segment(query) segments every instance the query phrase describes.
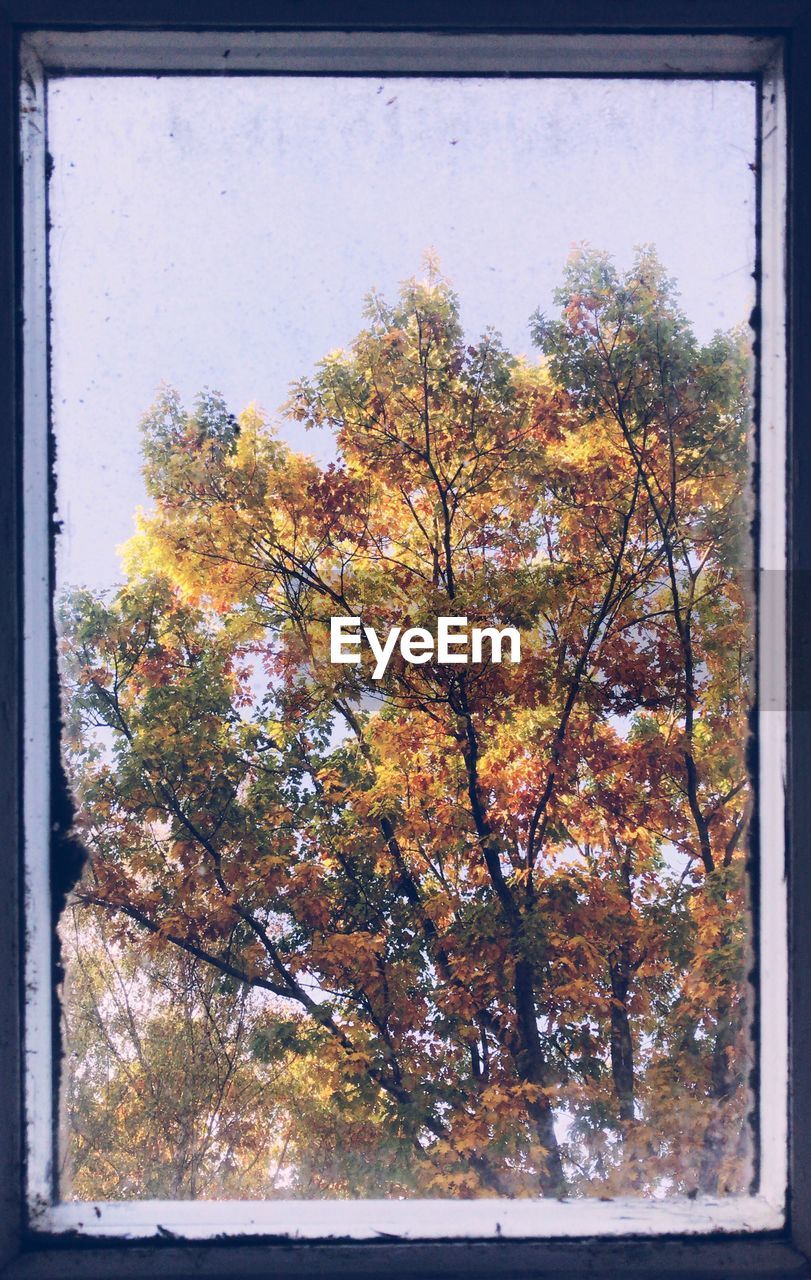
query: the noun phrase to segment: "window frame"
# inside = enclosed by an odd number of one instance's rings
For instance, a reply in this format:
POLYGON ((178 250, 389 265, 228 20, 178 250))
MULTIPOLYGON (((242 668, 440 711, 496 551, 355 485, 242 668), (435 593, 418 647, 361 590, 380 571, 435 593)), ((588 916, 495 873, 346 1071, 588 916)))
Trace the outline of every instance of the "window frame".
MULTIPOLYGON (((16 246, 6 245, 0 282, 4 336, 11 333, 20 315, 16 345, 8 344, 11 401, 6 421, 17 424, 17 430, 3 433, 0 460, 4 520, 16 517, 17 547, 25 543, 20 574, 9 582, 2 620, 11 620, 12 644, 3 645, 0 693, 20 733, 9 729, 3 742, 3 791, 20 775, 26 740, 33 731, 35 742, 42 743, 50 731, 48 705, 55 695, 54 674, 47 591, 50 552, 44 527, 42 541, 30 513, 41 516, 47 508, 48 456, 46 447, 48 416, 47 350, 47 272, 44 235, 47 206, 45 179, 46 157, 42 121, 41 81, 37 65, 60 70, 216 71, 227 55, 228 71, 281 70, 272 49, 278 45, 285 70, 358 70, 352 50, 360 50, 362 69, 370 73, 410 69, 421 74, 450 69, 455 50, 462 50, 465 60, 458 70, 486 71, 487 38, 494 33, 517 36, 509 70, 518 73, 530 69, 547 74, 665 74, 775 76, 775 59, 784 50, 793 67, 811 67, 811 43, 806 5, 795 6, 804 16, 793 22, 789 8, 772 4, 735 5, 737 15, 745 9, 749 17, 724 35, 732 6, 712 1, 703 5, 701 19, 690 13, 690 4, 670 5, 664 21, 663 6, 641 0, 635 6, 619 4, 613 24, 593 15, 590 5, 574 0, 567 10, 567 30, 558 30, 552 4, 513 5, 506 19, 484 11, 480 15, 445 2, 422 22, 412 13, 385 13, 389 33, 378 32, 382 20, 354 14, 350 5, 341 5, 341 30, 337 32, 327 6, 307 3, 301 8, 274 5, 272 23, 266 11, 259 22, 251 4, 233 3, 226 15, 211 13, 217 7, 198 3, 173 7, 183 11, 173 17, 167 4, 160 16, 151 4, 129 3, 126 29, 116 29, 116 20, 86 0, 74 4, 42 3, 34 0, 0 30, 4 52, 2 94, 4 125, 2 136, 8 152, 16 124, 14 59, 25 45, 22 78, 23 120, 27 120, 20 181, 2 186, 2 200, 16 221, 16 246), (39 720, 21 722, 19 669, 16 661, 22 637, 18 622, 21 602, 37 649, 29 651, 29 699, 39 705, 39 720), (23 419, 28 432, 37 423, 42 449, 32 471, 30 447, 25 472, 18 471, 23 419), (386 62, 391 30, 403 33, 395 64, 386 62), (32 240, 21 224, 22 205, 35 212, 32 240), (459 37, 439 54, 438 32, 454 33, 459 37), (264 29, 265 56, 257 56, 257 29, 264 29), (31 38, 29 32, 39 27, 51 29, 51 36, 31 38), (309 28, 299 40, 284 34, 309 28), (29 524, 20 505, 28 497, 29 524), (609 58, 606 36, 617 43, 609 58), (718 42, 701 40, 701 31, 718 42), (633 31, 634 41, 621 39, 633 31), (97 30, 87 32, 92 20, 97 30)), ((572 1218, 567 1239, 544 1237, 530 1235, 529 1210, 541 1224, 543 1205, 514 1205, 509 1211, 502 1239, 472 1241, 469 1234, 452 1243, 444 1226, 444 1238, 383 1242, 387 1230, 377 1230, 377 1239, 349 1243, 342 1227, 342 1204, 312 1207, 325 1225, 318 1241, 296 1243, 266 1235, 260 1239, 258 1222, 243 1224, 247 1238, 228 1240, 228 1275, 256 1275, 269 1264, 268 1249, 273 1249, 282 1274, 373 1274, 384 1268, 407 1274, 453 1274, 455 1269, 494 1271, 494 1248, 498 1271, 508 1274, 565 1266, 568 1274, 596 1267, 649 1271, 668 1269, 684 1274, 705 1274, 712 1267, 727 1275, 745 1261, 752 1274, 794 1274, 802 1261, 801 1250, 810 1237, 808 1190, 809 1119, 807 1102, 810 1052, 802 1062, 803 1044, 809 1045, 805 973, 809 968, 811 950, 802 930, 804 894, 811 895, 803 880, 799 839, 787 843, 791 895, 792 1069, 789 1099, 789 1212, 783 1224, 776 1187, 782 1176, 776 1165, 771 1171, 772 1186, 769 1212, 750 1223, 755 1230, 744 1231, 740 1220, 721 1235, 719 1218, 703 1216, 700 1204, 678 1210, 669 1204, 660 1229, 668 1235, 649 1236, 650 1227, 633 1215, 609 1223, 606 1206, 546 1205, 546 1209, 572 1218), (325 1244, 324 1236, 340 1233, 345 1239, 325 1244), (604 1217, 596 1233, 597 1218, 604 1217)), ((167 1229, 159 1236, 149 1227, 150 1240, 124 1243, 126 1213, 118 1218, 113 1234, 101 1238, 73 1237, 81 1216, 91 1217, 92 1205, 59 1217, 46 1210, 38 1224, 20 1193, 19 1172, 25 1133, 18 1108, 7 1106, 15 1091, 8 1090, 1 1104, 0 1122, 13 1139, 8 1145, 1 1187, 6 1203, 13 1202, 7 1252, 16 1258, 8 1275, 45 1276, 64 1272, 67 1249, 75 1275, 109 1274, 114 1249, 116 1275, 146 1275, 155 1265, 154 1249, 160 1248, 161 1270, 178 1275, 188 1268, 191 1250, 200 1275, 219 1275, 226 1242, 212 1240, 180 1244, 167 1229)), ((802 654, 811 637, 811 621, 804 620, 801 607, 805 559, 811 559, 811 504, 799 483, 809 484, 802 462, 808 446, 800 432, 789 432, 792 503, 790 509, 792 572, 789 576, 791 611, 790 687, 792 691, 789 778, 802 779, 810 753, 806 743, 811 725, 806 703, 802 654)), ((781 337, 784 293, 782 224, 784 194, 780 179, 780 166, 773 163, 761 188, 760 218, 767 231, 761 263, 764 272, 759 302, 766 320, 761 333, 760 369, 767 371, 756 390, 763 415, 773 412, 778 423, 782 418, 783 365, 784 353, 781 337)), ((803 100, 802 75, 786 76, 790 108, 787 135, 790 181, 788 193, 788 336, 792 370, 808 369, 809 360, 803 360, 801 323, 809 290, 801 284, 810 274, 808 232, 797 234, 809 202, 811 149, 790 121, 800 119, 803 100)), ((50 1009, 50 960, 40 952, 29 952, 39 957, 40 970, 21 974, 20 1002, 12 982, 0 990, 0 1016, 5 1033, 0 1044, 9 1054, 6 1079, 19 1069, 19 1021, 23 998, 45 994, 50 1009)), ((764 710, 765 696, 761 702, 760 739, 766 772, 761 774, 761 792, 776 796, 782 789, 780 745, 784 737, 778 673, 774 704, 764 710)), ((764 507, 763 540, 767 550, 766 568, 778 570, 776 576, 765 575, 766 580, 782 584, 782 477, 776 474, 769 478, 776 504, 771 516, 764 507)), ((33 753, 25 774, 23 799, 30 813, 37 813, 37 795, 47 795, 51 765, 59 743, 51 742, 51 760, 45 760, 41 749, 33 753)), ((43 927, 50 932, 47 870, 39 863, 39 879, 28 883, 28 921, 42 938, 43 927)), ((30 1022, 26 1052, 35 1069, 26 1074, 50 1088, 50 1073, 35 1068, 51 1053, 50 1027, 41 1020, 32 1037, 30 1022)), ((0 945, 13 947, 13 955, 4 957, 7 966, 22 963, 23 937, 15 937, 17 918, 13 896, 0 903, 0 945)), ((789 391, 789 421, 802 421, 811 393, 800 376, 794 376, 789 391)), ((788 790, 789 832, 807 829, 806 800, 800 786, 788 790)), ((779 1083, 772 1079, 763 1099, 778 1101, 768 1123, 782 1131, 782 1107, 779 1083)), ((407 1201, 392 1210, 390 1235, 395 1238, 417 1206, 407 1201)), ((762 916, 781 911, 779 875, 761 905, 762 916)), ((781 636, 784 630, 780 607, 783 593, 777 590, 768 619, 781 636)), ((761 813, 761 826, 779 839, 779 811, 761 813)), ((767 1012, 773 1038, 781 1039, 779 997, 767 1012)), ((40 1150, 38 1182, 33 1183, 34 1196, 48 1199, 40 1150)), ((218 1219, 211 1206, 198 1205, 191 1217, 218 1219)), ((16 824, 19 846, 13 872, 22 872, 21 823, 16 824)), ((135 1237, 144 1233, 142 1214, 130 1213, 135 1237)), ((45 841, 50 820, 43 806, 38 816, 46 821, 35 838, 45 841)), ((761 970, 777 960, 776 979, 780 986, 779 957, 761 956, 761 970)), ((760 1075, 765 1084, 766 1067, 780 1072, 779 1064, 763 1058, 760 1075)), ((6 813, 20 812, 20 792, 14 789, 14 807, 9 800, 6 813)), ((764 119, 764 148, 774 121, 764 119)), ((498 52, 492 69, 502 69, 498 52)), ((781 110, 780 93, 772 101, 781 110)), ((33 1131, 42 1132, 36 1118, 33 1131)), ((12 547, 14 529, 8 529, 12 547)), ((778 118, 778 139, 783 126, 778 118)), ((0 1235, 0 1249, 7 1241, 0 1235)))

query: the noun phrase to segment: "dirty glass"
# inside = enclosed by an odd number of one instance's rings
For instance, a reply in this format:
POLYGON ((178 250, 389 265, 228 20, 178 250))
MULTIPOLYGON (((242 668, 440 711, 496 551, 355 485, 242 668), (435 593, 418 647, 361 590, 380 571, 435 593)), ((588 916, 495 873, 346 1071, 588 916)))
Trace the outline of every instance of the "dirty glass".
POLYGON ((60 1171, 62 1199, 635 1196, 745 1193, 753 1180, 749 722, 753 694, 752 525, 756 86, 737 80, 96 76, 53 79, 48 88, 52 411, 62 771, 74 813, 65 849, 83 862, 58 925, 63 959, 60 1171))

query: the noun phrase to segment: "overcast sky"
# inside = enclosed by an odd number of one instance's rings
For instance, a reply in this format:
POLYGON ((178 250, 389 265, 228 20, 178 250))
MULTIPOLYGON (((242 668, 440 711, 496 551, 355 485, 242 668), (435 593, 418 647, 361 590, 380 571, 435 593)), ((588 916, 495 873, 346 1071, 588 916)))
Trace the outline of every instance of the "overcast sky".
MULTIPOLYGON (((50 82, 48 106, 49 149, 55 163, 50 191, 53 382, 59 514, 65 525, 58 547, 59 582, 106 587, 121 578, 116 548, 133 531, 135 507, 142 502, 138 422, 165 381, 189 401, 204 386, 222 391, 234 412, 254 400, 275 415, 291 383, 327 352, 350 341, 360 326, 363 297, 373 287, 392 297, 400 280, 419 271, 423 252, 432 247, 461 297, 463 323, 472 336, 493 324, 513 351, 531 354, 527 318, 537 306, 548 311, 571 245, 584 241, 612 253, 625 268, 637 244, 654 242, 700 338, 745 320, 753 306, 755 91, 751 84, 731 82, 264 77, 73 77, 50 82)), ((289 423, 282 434, 306 452, 325 452, 318 440, 289 423)))

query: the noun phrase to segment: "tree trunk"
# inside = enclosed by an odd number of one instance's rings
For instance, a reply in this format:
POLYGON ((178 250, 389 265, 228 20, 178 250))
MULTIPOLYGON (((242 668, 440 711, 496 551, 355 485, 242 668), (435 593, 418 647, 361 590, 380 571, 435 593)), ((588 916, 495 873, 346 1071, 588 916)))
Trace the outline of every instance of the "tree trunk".
MULTIPOLYGON (((534 989, 534 969, 530 961, 518 960, 515 967, 516 1008, 520 1043, 520 1048, 516 1055, 516 1066, 520 1079, 544 1089, 548 1082, 537 1023, 534 989)), ((547 1094, 541 1093, 536 1100, 531 1101, 527 1108, 539 1142, 546 1153, 545 1163, 538 1178, 543 1196, 558 1197, 565 1195, 567 1190, 558 1141, 555 1131, 553 1110, 547 1094)))
POLYGON ((702 1194, 714 1195, 719 1193, 719 1173, 729 1135, 725 1121, 725 1104, 735 1091, 740 1082, 736 1073, 730 1068, 729 1051, 734 1042, 735 1030, 735 1018, 726 997, 720 997, 716 1012, 718 1021, 713 1046, 709 1100, 711 1114, 704 1133, 699 1171, 699 1189, 702 1194))
POLYGON ((635 1119, 634 1101, 635 1077, 633 1047, 627 1003, 627 997, 630 981, 629 944, 625 943, 619 949, 616 959, 609 961, 609 967, 612 993, 610 1046, 613 1083, 618 1104, 619 1118, 621 1126, 635 1119))

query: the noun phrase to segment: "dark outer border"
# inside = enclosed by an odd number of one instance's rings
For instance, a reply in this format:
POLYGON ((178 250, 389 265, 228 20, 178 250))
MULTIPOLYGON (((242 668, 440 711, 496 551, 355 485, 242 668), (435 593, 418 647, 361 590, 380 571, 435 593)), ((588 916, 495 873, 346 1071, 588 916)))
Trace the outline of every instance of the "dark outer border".
POLYGON ((5 820, 0 897, 0 1263, 8 1280, 74 1277, 78 1280, 152 1280, 156 1273, 185 1280, 195 1277, 290 1277, 411 1276, 562 1277, 756 1277, 809 1277, 811 1245, 811 869, 807 847, 811 834, 811 598, 806 591, 811 565, 811 0, 612 0, 509 0, 505 3, 451 0, 265 0, 7 0, 0 10, 0 533, 3 550, 0 584, 0 810, 5 820), (253 1240, 181 1245, 166 1239, 147 1244, 27 1237, 22 1217, 20 1027, 23 993, 20 957, 21 777, 20 656, 21 614, 19 432, 19 192, 16 138, 16 48, 21 31, 36 26, 66 28, 428 30, 590 32, 596 33, 725 32, 783 35, 787 49, 789 137, 789 550, 790 710, 788 839, 790 910, 791 1081, 790 1094, 790 1214, 786 1232, 761 1235, 615 1240, 299 1244, 253 1240))

